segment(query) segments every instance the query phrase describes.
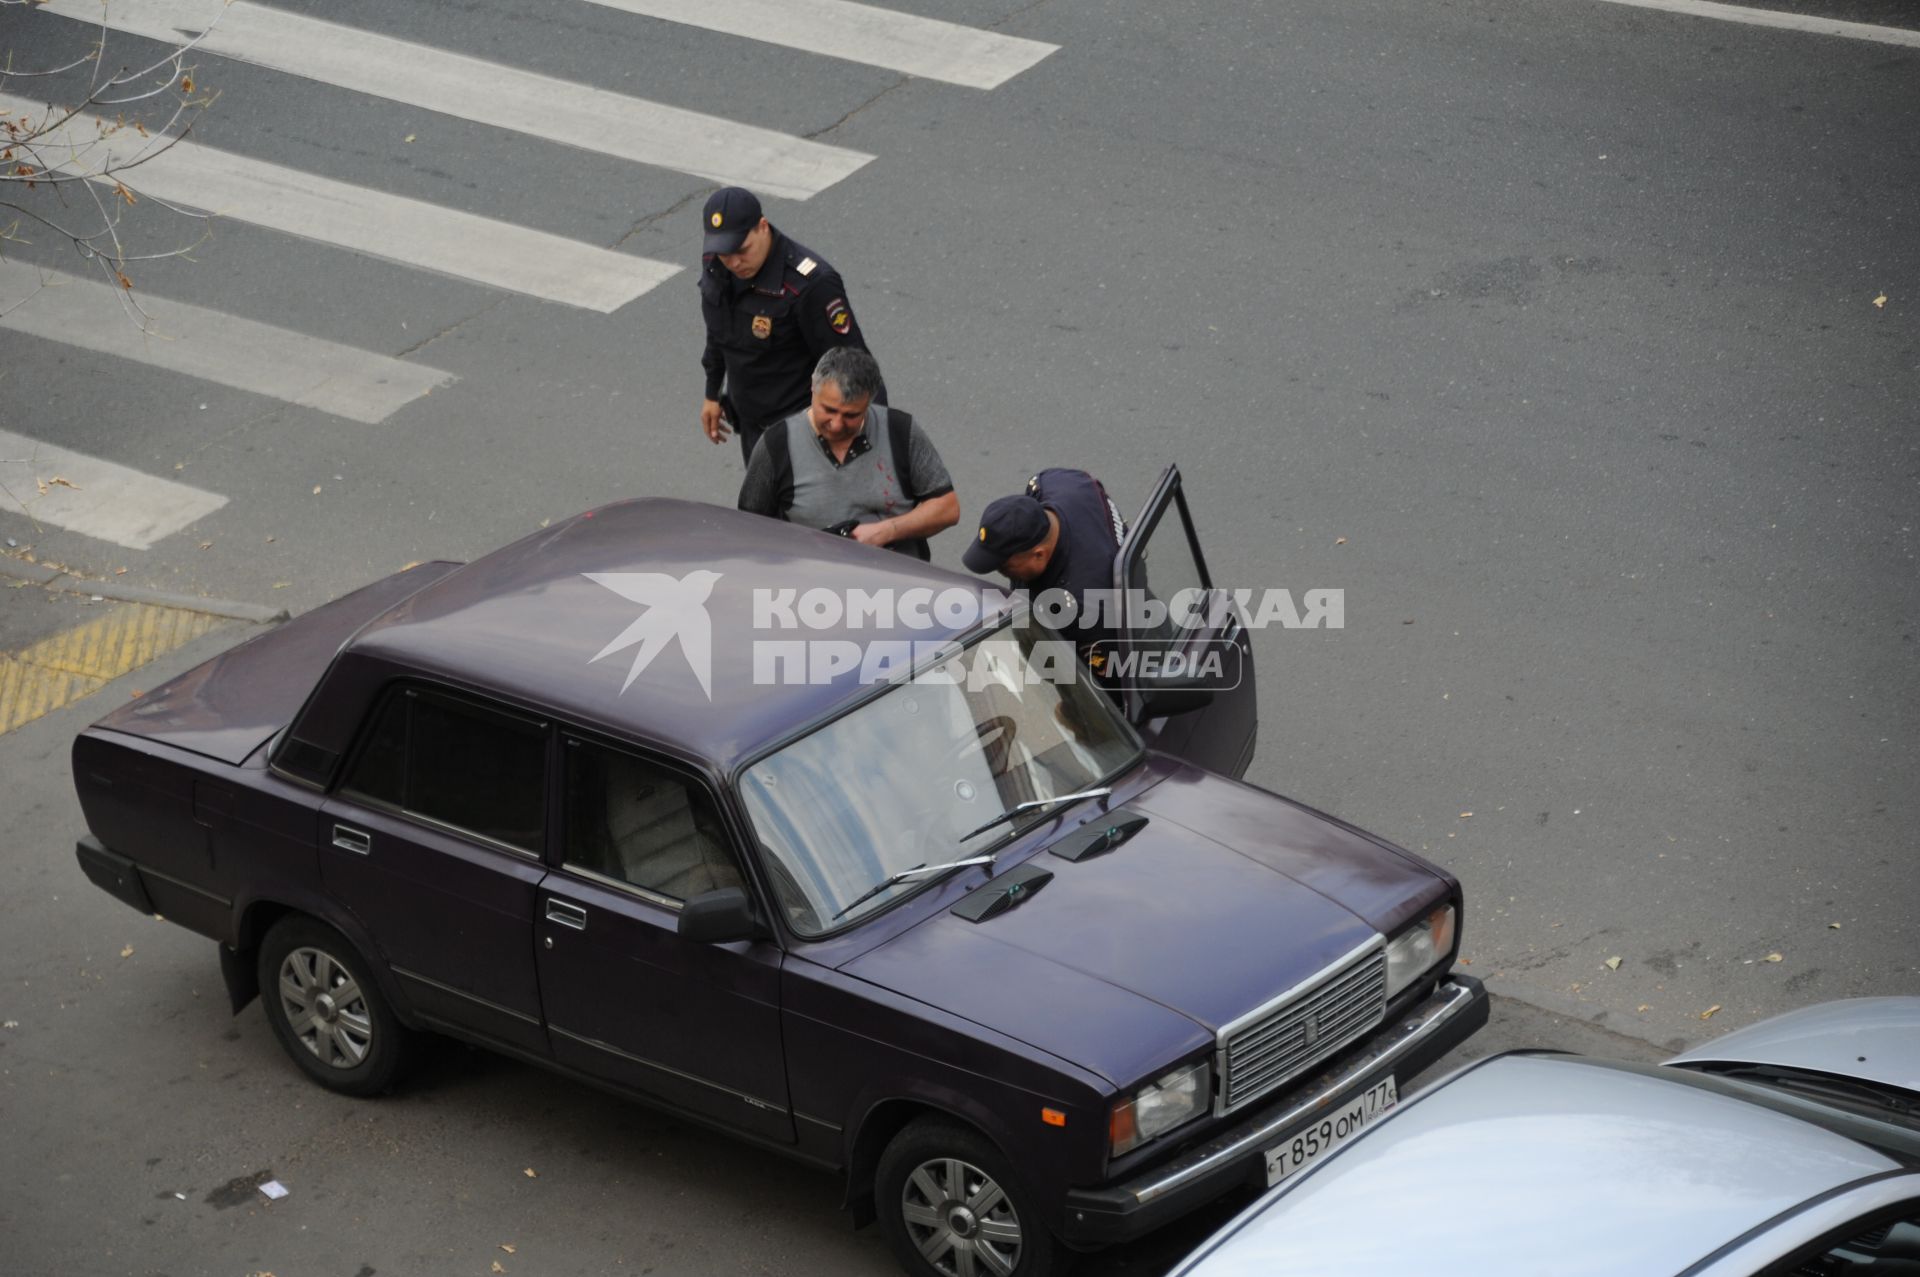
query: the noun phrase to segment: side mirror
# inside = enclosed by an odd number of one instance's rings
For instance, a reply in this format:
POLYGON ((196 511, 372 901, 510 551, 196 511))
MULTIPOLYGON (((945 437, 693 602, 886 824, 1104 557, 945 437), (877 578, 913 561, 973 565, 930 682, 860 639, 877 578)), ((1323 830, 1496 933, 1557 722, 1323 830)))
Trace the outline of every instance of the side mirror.
POLYGON ((759 938, 766 934, 744 890, 733 887, 706 892, 689 898, 683 906, 678 921, 678 934, 687 940, 698 943, 726 943, 759 938))
POLYGON ((1188 713, 1209 706, 1213 698, 1213 692, 1198 680, 1187 677, 1162 679, 1140 685, 1141 703, 1140 718, 1145 720, 1188 713))

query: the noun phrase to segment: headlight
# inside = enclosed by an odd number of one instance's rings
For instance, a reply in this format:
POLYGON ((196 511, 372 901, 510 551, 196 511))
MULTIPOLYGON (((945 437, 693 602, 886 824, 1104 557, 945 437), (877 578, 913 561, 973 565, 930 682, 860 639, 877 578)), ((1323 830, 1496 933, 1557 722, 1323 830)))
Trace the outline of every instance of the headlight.
POLYGON ((1110 1117, 1110 1142, 1112 1155, 1117 1157, 1205 1112, 1211 1103, 1211 1062, 1203 1061, 1170 1072, 1116 1104, 1110 1117))
POLYGON ((1455 909, 1450 903, 1432 911, 1426 918, 1395 937, 1387 946, 1387 998, 1392 998, 1450 953, 1453 945, 1455 928, 1455 909))

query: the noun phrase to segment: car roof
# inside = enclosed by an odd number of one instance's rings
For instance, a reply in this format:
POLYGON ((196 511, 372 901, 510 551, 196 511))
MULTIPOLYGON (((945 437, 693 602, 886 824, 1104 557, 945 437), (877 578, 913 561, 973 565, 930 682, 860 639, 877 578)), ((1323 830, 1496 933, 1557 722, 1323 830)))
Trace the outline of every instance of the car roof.
POLYGON ((1838 1000, 1803 1008, 1733 1031, 1667 1062, 1674 1065, 1751 1064, 1778 1066, 1852 1078, 1920 1093, 1920 997, 1905 996, 1838 1000))
POLYGON ((1417 1098, 1284 1190, 1273 1193, 1210 1241, 1179 1277, 1356 1277, 1548 1274, 1552 1277, 1655 1276, 1681 1272, 1742 1234, 1828 1190, 1900 1166, 1880 1152, 1820 1126, 1657 1068, 1545 1055, 1513 1055, 1472 1067, 1417 1098))
MULTIPOLYGON (((998 596, 986 582, 832 535, 709 504, 669 499, 637 499, 589 510, 464 565, 369 624, 350 641, 349 649, 414 671, 542 706, 581 723, 661 743, 723 771, 803 725, 821 720, 872 684, 856 667, 815 682, 756 681, 755 640, 848 643, 877 660, 896 653, 902 641, 933 645, 962 636, 976 624, 959 611, 927 614, 927 627, 880 626, 822 613, 823 625, 756 630, 755 600, 796 599, 817 588, 843 601, 850 591, 960 591, 980 609, 998 596), (664 639, 627 686, 636 656, 650 647, 643 633, 619 650, 606 650, 649 615, 661 619, 664 639), (703 687, 687 649, 704 647, 711 637, 709 689, 703 687)), ((787 671, 784 662, 766 662, 776 680, 787 671)))

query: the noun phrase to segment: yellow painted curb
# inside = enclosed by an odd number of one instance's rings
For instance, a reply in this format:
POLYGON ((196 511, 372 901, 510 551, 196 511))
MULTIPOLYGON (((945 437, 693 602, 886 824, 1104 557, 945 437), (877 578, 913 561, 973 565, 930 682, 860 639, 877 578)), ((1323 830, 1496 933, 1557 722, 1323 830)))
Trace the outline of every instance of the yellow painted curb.
POLYGON ((225 618, 174 608, 132 603, 115 606, 83 624, 67 629, 12 653, 0 654, 0 735, 99 690, 109 682, 228 622, 225 618))

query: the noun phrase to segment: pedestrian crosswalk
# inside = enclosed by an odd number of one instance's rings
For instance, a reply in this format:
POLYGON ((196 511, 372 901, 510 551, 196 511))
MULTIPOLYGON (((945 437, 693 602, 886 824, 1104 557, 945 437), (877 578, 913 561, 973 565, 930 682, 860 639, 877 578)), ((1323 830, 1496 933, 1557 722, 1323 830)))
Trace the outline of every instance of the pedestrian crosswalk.
MULTIPOLYGON (((68 172, 104 173, 144 156, 133 179, 145 196, 352 250, 370 256, 556 302, 611 312, 679 272, 679 266, 611 251, 535 230, 226 152, 185 139, 158 140, 83 113, 48 131, 40 153, 68 172)), ((0 114, 39 119, 45 105, 0 92, 0 114)))
POLYGON ((40 11, 100 23, 115 31, 166 41, 207 29, 198 49, 376 97, 606 155, 695 175, 722 184, 739 184, 779 197, 805 199, 850 175, 874 158, 862 153, 350 27, 243 0, 212 7, 204 0, 141 0, 108 5, 103 13, 99 0, 49 0, 40 11))
MULTIPOLYGON (((230 59, 332 88, 574 148, 591 162, 646 166, 788 199, 805 200, 860 172, 874 155, 557 75, 549 75, 251 0, 39 0, 24 22, 116 33, 173 46, 194 38, 196 57, 230 59)), ((681 272, 684 266, 269 161, 192 139, 158 139, 82 114, 42 141, 41 160, 111 187, 102 170, 144 157, 126 179, 145 197, 416 270, 601 314, 612 314, 681 272)), ((148 321, 130 319, 123 293, 101 280, 29 264, 0 257, 0 329, 200 379, 367 424, 381 423, 414 400, 456 379, 410 358, 363 350, 159 296, 144 280, 139 299, 148 321)), ((617 11, 643 34, 664 23, 732 48, 741 39, 819 59, 823 76, 837 59, 971 90, 994 91, 1058 51, 1055 45, 847 0, 553 0, 617 11)), ((8 431, 18 418, 0 423, 0 509, 131 549, 145 549, 222 508, 228 499, 8 431), (47 489, 48 473, 70 480, 47 489)), ((47 104, 20 92, 33 81, 14 78, 0 94, 0 118, 46 119, 47 104)), ((237 107, 230 94, 217 108, 229 117, 237 107)))
POLYGON ((0 327, 203 379, 369 424, 381 422, 404 404, 454 380, 450 373, 184 303, 148 297, 140 299, 148 321, 133 323, 120 289, 106 283, 9 259, 0 259, 0 327))

